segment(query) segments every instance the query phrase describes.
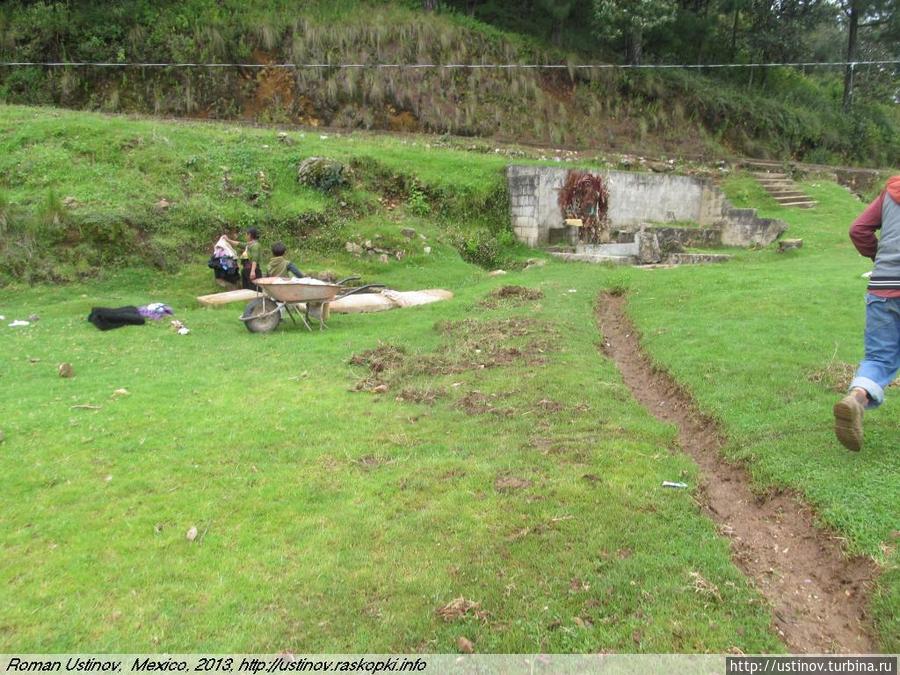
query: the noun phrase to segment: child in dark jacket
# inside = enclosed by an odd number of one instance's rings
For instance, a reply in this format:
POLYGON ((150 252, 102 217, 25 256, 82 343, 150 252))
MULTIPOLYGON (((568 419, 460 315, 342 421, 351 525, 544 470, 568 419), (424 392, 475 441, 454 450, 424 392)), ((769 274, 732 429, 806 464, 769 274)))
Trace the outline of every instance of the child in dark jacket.
POLYGON ((301 278, 305 276, 293 263, 285 257, 286 251, 285 245, 281 241, 274 243, 271 249, 273 257, 269 262, 269 276, 289 278, 292 273, 296 278, 301 278))

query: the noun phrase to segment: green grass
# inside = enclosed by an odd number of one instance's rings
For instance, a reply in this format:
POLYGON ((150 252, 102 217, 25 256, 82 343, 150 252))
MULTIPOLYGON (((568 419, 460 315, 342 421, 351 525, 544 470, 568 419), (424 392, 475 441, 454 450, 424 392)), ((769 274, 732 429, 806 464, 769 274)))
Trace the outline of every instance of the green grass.
MULTIPOLYGON (((783 217, 805 244, 798 252, 742 251, 730 264, 651 271, 553 263, 492 280, 444 241, 444 220, 380 208, 336 228, 338 239, 376 237, 398 244, 400 227, 414 226, 434 247, 389 264, 351 257, 338 249, 304 251, 297 259, 304 271, 356 272, 399 289, 446 287, 457 293, 451 302, 378 314, 333 317, 329 331, 310 333, 288 326, 268 335, 250 335, 236 319, 241 308, 201 309, 193 297, 214 290, 202 259, 168 275, 141 269, 105 272, 94 280, 70 285, 8 286, 0 291, 0 368, 1 472, 0 580, 10 599, 0 608, 0 651, 451 651, 462 634, 481 651, 781 651, 765 603, 729 560, 728 547, 687 491, 664 491, 662 480, 697 482, 696 467, 676 449, 674 429, 659 423, 631 399, 612 364, 598 354, 593 306, 602 288, 628 288, 630 310, 652 357, 687 386, 703 409, 719 419, 728 437, 727 455, 746 461, 761 490, 781 485, 798 491, 853 552, 873 556, 883 567, 872 604, 883 649, 898 651, 900 588, 895 533, 899 519, 896 396, 867 418, 867 447, 860 455, 843 452, 830 435, 830 406, 838 395, 819 376, 838 362, 854 363, 861 355, 863 273, 868 267, 846 241, 846 226, 863 205, 833 183, 804 184, 821 205, 812 211, 784 210, 767 201, 751 181, 737 176, 724 186, 736 205, 763 205, 762 215, 783 217), (101 334, 84 320, 91 306, 167 301, 193 332, 181 337, 159 323, 101 334), (368 373, 349 358, 383 344, 406 349, 405 366, 384 375, 391 388, 381 395, 353 390, 368 373), (481 306, 489 290, 510 282, 541 289, 544 299, 523 305, 481 306), (479 603, 485 615, 447 623, 435 611, 460 595, 479 603), (523 320, 529 335, 501 338, 487 321, 523 320), (404 390, 445 391, 432 406, 397 400, 404 390), (495 348, 522 350, 499 368, 479 368, 495 348), (500 492, 494 482, 510 476, 531 482, 524 488, 500 492), (459 407, 478 391, 497 412, 459 407), (718 587, 719 595, 697 592, 694 572, 718 587), (7 329, 9 319, 41 315, 29 328, 7 329), (75 378, 57 377, 60 362, 73 363, 75 378), (467 330, 446 331, 446 323, 468 320, 467 330), (192 543, 184 535, 192 525, 201 535, 192 543)), ((370 155, 399 172, 482 200, 495 189, 504 160, 369 136, 324 139, 308 134, 293 146, 276 145, 275 132, 119 119, 10 108, 0 110, 4 187, 18 205, 39 205, 49 187, 99 209, 125 210, 159 197, 139 184, 169 185, 190 156, 198 167, 237 166, 242 149, 268 159, 275 204, 304 199, 276 158, 323 153, 342 158, 370 155), (143 160, 145 175, 120 158, 91 169, 52 140, 92 135, 94 149, 106 139, 151 138, 165 161, 143 160), (29 161, 39 168, 13 187, 9 172, 29 161), (25 152, 14 138, 44 138, 25 152)), ((197 203, 222 209, 216 169, 198 169, 197 203)))
MULTIPOLYGON (((890 403, 867 418, 867 451, 862 462, 857 455, 833 452, 830 405, 837 394, 828 385, 845 384, 822 376, 828 368, 840 363, 855 364, 861 356, 865 282, 861 275, 872 266, 853 250, 845 230, 863 206, 835 184, 809 183, 803 186, 820 204, 813 210, 787 210, 776 206, 761 209, 762 216, 785 218, 791 223, 789 236, 805 239, 803 250, 782 255, 772 250, 741 254, 740 273, 729 265, 667 271, 665 284, 647 275, 634 276, 631 307, 651 353, 693 391, 701 405, 727 424, 730 456, 748 460, 761 483, 798 487, 818 510, 824 521, 848 535, 852 551, 881 557, 880 543, 887 541, 899 518, 900 488, 895 476, 900 467, 900 456, 896 453, 899 428, 890 403)), ((751 196, 752 203, 765 204, 764 200, 751 196)))
POLYGON ((443 220, 454 214, 457 229, 468 229, 484 219, 501 181, 504 158, 497 156, 474 157, 463 150, 440 147, 424 136, 399 141, 362 133, 349 135, 291 132, 284 143, 276 130, 198 123, 167 123, 44 109, 0 106, 0 234, 0 250, 10 263, 0 273, 0 283, 16 278, 34 280, 72 280, 90 276, 99 268, 142 260, 165 261, 170 267, 209 246, 222 231, 258 226, 273 239, 281 238, 295 251, 308 245, 343 249, 337 236, 349 213, 365 216, 379 209, 367 182, 392 181, 407 191, 412 184, 424 186, 443 220), (350 172, 354 186, 330 197, 297 183, 297 165, 310 156, 326 156, 360 168, 350 172), (55 222, 46 215, 47 203, 54 203, 55 222), (325 236, 310 237, 317 228, 325 230, 325 236))
POLYGON ((3 300, 7 316, 37 310, 42 318, 33 328, 3 330, 3 380, 17 383, 4 404, 4 542, 0 575, 16 601, 3 605, 0 644, 6 650, 165 650, 450 651, 463 633, 484 651, 721 651, 736 645, 747 651, 778 650, 764 605, 729 561, 728 548, 687 492, 664 490, 659 483, 674 477, 696 483, 695 469, 685 457, 672 453, 673 431, 657 423, 629 398, 612 365, 598 355, 592 305, 606 274, 570 277, 564 266, 507 278, 543 289, 545 300, 527 308, 478 309, 477 302, 496 283, 457 260, 431 266, 431 284, 453 286, 459 294, 449 303, 376 315, 336 316, 323 334, 287 328, 270 335, 251 335, 239 324, 235 309, 198 310, 191 297, 208 285, 206 270, 192 269, 170 280, 135 272, 90 285, 27 290, 3 300), (402 385, 382 396, 350 390, 363 374, 348 358, 381 343, 404 346, 412 357, 451 353, 477 364, 453 375, 411 375, 404 387, 442 387, 451 393, 431 407, 394 400, 402 385), (523 316, 545 344, 546 364, 479 369, 469 340, 441 337, 434 322, 523 316), (91 304, 170 301, 193 332, 182 338, 161 324, 101 334, 83 319, 91 304), (480 603, 487 617, 446 624, 435 611, 460 595, 480 603), (501 394, 498 405, 510 414, 465 414, 454 402, 470 391, 501 394), (720 589, 721 599, 694 592, 691 572, 698 572, 720 589), (500 493, 493 483, 507 474, 533 482, 529 488, 500 493), (77 376, 61 380, 54 371, 59 361, 72 362, 77 376), (190 544, 184 532, 195 525, 203 537, 190 544), (545 399, 561 403, 561 412, 544 412, 545 399), (78 404, 100 405, 100 410, 71 409, 78 404))
POLYGON ((42 193, 54 188, 59 195, 71 195, 87 205, 102 207, 126 204, 147 209, 164 197, 187 209, 211 209, 210 216, 226 218, 255 213, 252 208, 237 196, 220 196, 222 176, 227 172, 237 187, 254 188, 258 171, 265 171, 274 187, 271 208, 278 213, 322 209, 325 203, 321 195, 296 183, 296 165, 309 156, 326 156, 345 161, 356 158, 371 158, 395 172, 406 173, 413 163, 416 176, 428 185, 485 195, 507 162, 505 158, 486 154, 474 161, 471 153, 446 147, 425 136, 399 140, 362 132, 343 134, 289 131, 288 144, 280 142, 277 129, 194 122, 176 123, 74 112, 56 109, 0 105, 0 176, 9 200, 27 205, 40 201, 42 193))

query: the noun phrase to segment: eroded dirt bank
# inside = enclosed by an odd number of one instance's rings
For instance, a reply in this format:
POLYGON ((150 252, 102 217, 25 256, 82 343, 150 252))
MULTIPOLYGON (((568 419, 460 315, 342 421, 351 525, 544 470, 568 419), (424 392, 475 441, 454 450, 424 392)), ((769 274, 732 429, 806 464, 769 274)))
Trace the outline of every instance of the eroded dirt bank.
POLYGON ((744 468, 727 462, 721 458, 722 436, 716 424, 702 415, 688 394, 668 375, 654 370, 648 357, 640 350, 637 333, 625 313, 625 297, 603 294, 599 300, 597 313, 604 353, 616 362, 625 382, 637 400, 657 418, 677 426, 680 446, 697 462, 701 473, 700 497, 708 514, 715 520, 721 533, 730 539, 733 561, 747 574, 772 605, 774 627, 793 653, 869 653, 877 651, 867 610, 868 585, 877 575, 877 566, 867 558, 846 558, 834 535, 815 526, 809 507, 790 494, 755 495, 750 488, 750 476, 744 468))

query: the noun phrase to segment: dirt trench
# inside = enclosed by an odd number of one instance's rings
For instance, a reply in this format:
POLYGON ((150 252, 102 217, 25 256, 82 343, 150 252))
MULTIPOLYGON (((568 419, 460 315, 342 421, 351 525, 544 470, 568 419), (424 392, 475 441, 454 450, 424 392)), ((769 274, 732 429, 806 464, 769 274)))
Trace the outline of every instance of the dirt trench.
POLYGON ((794 495, 783 493, 760 496, 752 493, 750 476, 743 467, 726 462, 721 455, 722 435, 714 422, 702 415, 689 395, 668 374, 655 370, 640 348, 637 332, 625 313, 625 297, 606 294, 600 296, 597 314, 604 353, 615 362, 634 397, 658 419, 677 426, 680 446, 699 464, 701 480, 700 498, 707 514, 717 523, 719 531, 730 539, 733 560, 770 602, 775 630, 793 653, 872 653, 877 651, 867 609, 868 589, 878 570, 874 562, 866 558, 846 558, 836 536, 814 525, 812 510, 794 495))

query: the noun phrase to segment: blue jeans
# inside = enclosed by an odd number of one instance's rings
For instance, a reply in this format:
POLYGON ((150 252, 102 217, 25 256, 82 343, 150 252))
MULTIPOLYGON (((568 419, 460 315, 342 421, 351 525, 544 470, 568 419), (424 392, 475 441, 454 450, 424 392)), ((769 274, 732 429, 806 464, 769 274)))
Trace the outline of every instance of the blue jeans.
POLYGON ((867 391, 870 401, 868 407, 876 408, 884 402, 884 390, 894 379, 900 367, 900 298, 884 298, 866 294, 866 324, 864 340, 865 348, 865 355, 849 388, 859 387, 867 391))

